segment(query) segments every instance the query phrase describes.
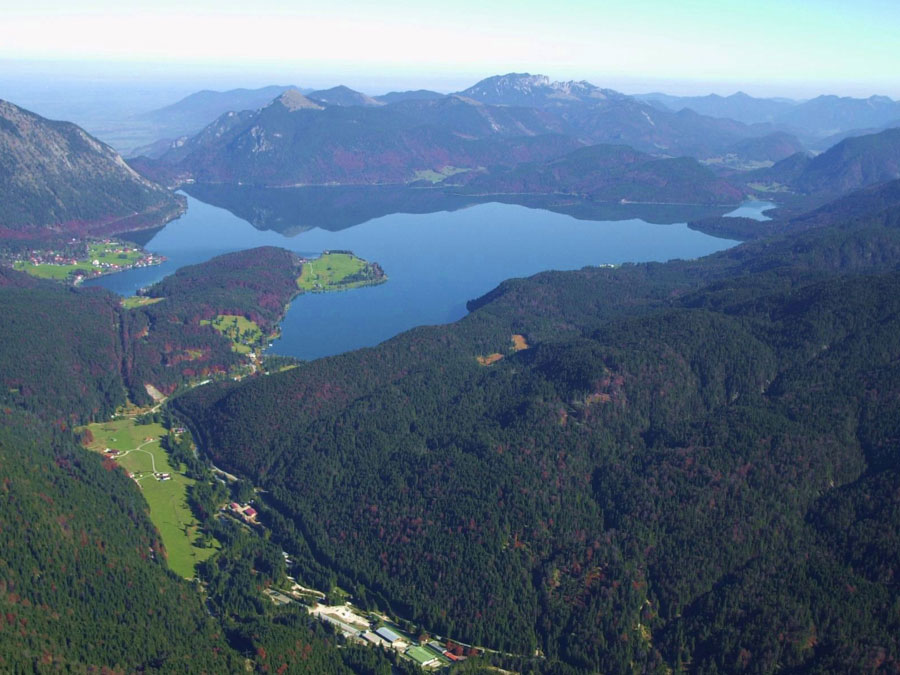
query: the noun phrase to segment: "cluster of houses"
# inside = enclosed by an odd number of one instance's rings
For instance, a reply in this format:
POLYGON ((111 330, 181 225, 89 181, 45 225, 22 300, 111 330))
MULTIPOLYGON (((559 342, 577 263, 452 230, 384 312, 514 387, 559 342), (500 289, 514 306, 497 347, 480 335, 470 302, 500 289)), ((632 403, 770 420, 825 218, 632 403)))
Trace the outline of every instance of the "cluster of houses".
POLYGON ((17 262, 28 262, 34 265, 42 264, 65 265, 74 265, 81 262, 73 253, 79 246, 79 241, 73 238, 68 241, 69 246, 68 250, 44 250, 34 249, 27 252, 24 258, 20 256, 16 257, 17 262))
MULTIPOLYGON (((109 273, 122 271, 127 269, 148 267, 158 265, 167 260, 163 257, 150 253, 146 253, 140 258, 132 262, 121 264, 110 262, 103 262, 98 259, 94 259, 89 262, 94 269, 89 271, 81 269, 75 271, 74 276, 76 280, 82 279, 86 276, 98 276, 109 273)), ((138 249, 124 249, 121 252, 127 253, 138 249)), ((76 264, 80 261, 69 262, 61 264, 76 264)), ((120 251, 113 251, 113 253, 120 253, 120 251)))
POLYGON ((66 265, 75 265, 80 262, 77 258, 56 252, 32 251, 29 255, 27 261, 34 265, 43 264, 66 265))
POLYGON ((388 646, 401 652, 422 667, 437 667, 447 662, 443 659, 450 661, 457 661, 463 658, 454 654, 432 639, 424 644, 415 644, 411 645, 399 634, 387 626, 381 626, 373 632, 368 630, 361 634, 362 638, 371 643, 388 646))
POLYGON ((374 645, 393 648, 413 660, 421 667, 438 667, 447 663, 461 660, 465 657, 456 655, 435 640, 431 640, 423 644, 413 644, 388 626, 382 626, 373 631, 367 630, 362 632, 358 635, 364 640, 374 645))
POLYGON ((437 668, 465 658, 452 652, 436 641, 432 640, 418 645, 414 640, 404 636, 389 626, 382 625, 372 630, 371 625, 363 627, 363 620, 345 607, 321 607, 311 613, 341 631, 347 639, 360 640, 374 646, 393 649, 409 658, 423 668, 437 668))
MULTIPOLYGON (((160 264, 166 260, 163 256, 143 251, 139 248, 128 246, 114 240, 104 240, 105 249, 103 255, 116 255, 122 257, 122 263, 102 261, 98 258, 85 260, 74 255, 71 248, 65 251, 53 250, 32 250, 24 257, 18 257, 8 260, 6 264, 54 265, 61 266, 76 267, 71 273, 76 283, 87 277, 92 277, 136 267, 146 267, 160 264), (140 254, 139 259, 132 261, 127 260, 128 255, 140 254), (84 269, 86 264, 90 265, 92 269, 84 269)), ((73 240, 69 243, 74 247, 78 245, 77 240, 73 240)))
POLYGON ((253 507, 248 504, 240 504, 233 502, 228 505, 228 511, 241 518, 248 524, 257 524, 257 519, 258 513, 253 507))

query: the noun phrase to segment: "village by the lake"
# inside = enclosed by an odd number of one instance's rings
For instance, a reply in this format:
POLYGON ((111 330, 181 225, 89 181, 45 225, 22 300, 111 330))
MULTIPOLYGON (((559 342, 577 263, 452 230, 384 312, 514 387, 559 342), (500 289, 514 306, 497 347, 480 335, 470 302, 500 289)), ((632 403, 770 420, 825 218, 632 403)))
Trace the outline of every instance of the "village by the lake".
POLYGON ((166 261, 164 256, 147 251, 136 245, 110 238, 94 240, 71 239, 66 246, 46 249, 38 248, 6 254, 0 262, 4 264, 37 277, 71 283, 77 285, 88 279, 133 269, 158 265, 166 261))

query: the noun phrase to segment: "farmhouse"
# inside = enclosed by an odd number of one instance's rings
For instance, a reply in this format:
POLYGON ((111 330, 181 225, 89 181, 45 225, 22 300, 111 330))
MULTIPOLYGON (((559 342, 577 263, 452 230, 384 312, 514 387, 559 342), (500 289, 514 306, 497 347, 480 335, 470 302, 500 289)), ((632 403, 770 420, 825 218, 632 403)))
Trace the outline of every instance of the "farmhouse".
POLYGON ((258 513, 254 508, 246 504, 240 504, 233 502, 229 504, 229 508, 233 513, 242 517, 246 523, 256 523, 256 520, 258 513))

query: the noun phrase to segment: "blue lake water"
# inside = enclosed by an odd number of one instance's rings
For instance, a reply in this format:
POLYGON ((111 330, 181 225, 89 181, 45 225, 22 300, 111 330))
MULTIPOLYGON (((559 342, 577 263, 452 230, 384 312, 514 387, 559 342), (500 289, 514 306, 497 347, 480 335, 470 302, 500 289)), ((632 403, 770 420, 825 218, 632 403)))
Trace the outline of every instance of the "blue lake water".
MULTIPOLYGON (((260 230, 228 211, 189 197, 188 212, 156 233, 144 248, 169 258, 162 266, 132 270, 88 282, 127 296, 186 265, 198 263, 223 253, 265 245, 280 246, 310 257, 329 249, 349 249, 367 260, 380 262, 390 280, 383 284, 344 292, 300 295, 294 300, 284 320, 281 338, 268 350, 272 353, 311 359, 374 345, 414 326, 455 321, 466 314, 466 301, 483 295, 505 279, 530 275, 547 269, 569 270, 591 265, 695 258, 733 246, 737 242, 705 235, 682 224, 656 225, 637 219, 614 221, 579 220, 565 214, 502 203, 479 204, 457 210, 422 214, 393 213, 335 232, 314 228, 289 237, 273 231, 260 230)), ((755 210, 772 207, 766 203, 755 210)))

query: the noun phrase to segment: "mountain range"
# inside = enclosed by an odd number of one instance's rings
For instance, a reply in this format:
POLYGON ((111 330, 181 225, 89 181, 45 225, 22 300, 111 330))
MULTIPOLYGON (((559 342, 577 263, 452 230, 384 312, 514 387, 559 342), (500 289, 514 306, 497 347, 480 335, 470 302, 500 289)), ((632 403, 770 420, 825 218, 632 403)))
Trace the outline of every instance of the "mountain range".
POLYGON ((551 113, 562 121, 567 132, 589 143, 627 144, 637 150, 654 154, 673 156, 685 155, 700 158, 709 158, 728 151, 735 143, 746 138, 764 136, 774 130, 764 126, 751 127, 742 123, 705 116, 688 111, 672 112, 663 110, 611 89, 603 89, 584 81, 554 82, 545 76, 522 73, 512 73, 484 79, 469 89, 458 92, 459 96, 493 106, 523 106, 541 109, 551 113))
POLYGON ((859 135, 868 131, 875 131, 900 125, 900 103, 885 96, 872 96, 868 98, 858 98, 824 95, 805 101, 799 101, 782 98, 756 98, 740 92, 725 97, 713 94, 705 96, 679 97, 658 93, 635 95, 637 99, 674 111, 690 109, 704 115, 733 119, 748 124, 771 123, 779 128, 796 134, 808 142, 815 143, 814 139, 836 142, 845 134, 859 135))
POLYGON ((378 101, 344 87, 307 94, 291 89, 258 111, 228 112, 192 138, 180 139, 152 157, 134 159, 131 164, 155 179, 174 185, 185 181, 238 183, 259 186, 334 184, 402 184, 425 180, 439 182, 448 176, 555 159, 583 145, 626 144, 643 153, 663 157, 689 156, 712 160, 723 157, 768 162, 777 161, 802 148, 797 141, 783 134, 770 137, 770 129, 697 115, 690 111, 670 114, 619 93, 582 82, 555 83, 542 76, 511 74, 487 79, 457 94, 439 97, 429 92, 394 96, 392 102, 378 101))
MULTIPOLYGON (((873 141, 842 142, 813 161, 798 137, 769 124, 745 124, 728 119, 704 116, 686 107, 675 113, 586 82, 552 82, 546 76, 512 74, 488 78, 456 94, 441 96, 428 92, 396 96, 392 102, 378 101, 342 86, 306 95, 292 88, 260 110, 228 113, 193 137, 177 141, 156 156, 132 160, 133 165, 154 179, 173 185, 187 181, 241 184, 262 187, 335 184, 362 185, 426 183, 465 187, 467 191, 490 193, 549 193, 578 194, 598 201, 669 201, 679 203, 734 203, 753 186, 768 185, 806 195, 835 195, 894 176, 890 130, 873 141), (596 150, 575 152, 593 145, 596 150), (700 159, 709 169, 695 165, 700 159), (638 156, 643 166, 635 170, 638 156)), ((833 118, 860 120, 853 100, 822 97, 802 105, 770 100, 771 108, 830 112, 833 118)), ((729 106, 757 105, 760 101, 737 95, 729 98, 729 106)), ((877 97, 874 116, 883 115, 891 100, 877 97)))
MULTIPOLYGON (((733 120, 749 126, 762 125, 770 131, 785 131, 801 137, 805 142, 818 148, 832 139, 832 145, 847 134, 857 135, 900 125, 900 103, 884 96, 873 96, 866 99, 825 95, 803 101, 781 98, 759 98, 740 92, 727 96, 716 95, 679 97, 660 93, 629 95, 583 81, 553 82, 547 76, 524 73, 510 73, 487 78, 466 89, 451 94, 491 105, 525 107, 565 108, 574 104, 624 103, 630 101, 645 104, 643 112, 680 112, 687 109, 707 117, 733 120)), ((177 103, 143 116, 169 128, 168 139, 196 132, 225 112, 259 109, 288 87, 271 86, 254 90, 234 90, 226 92, 199 92, 177 103), (192 124, 178 126, 188 116, 192 124)), ((300 89, 303 93, 327 103, 339 105, 363 105, 390 104, 405 100, 437 99, 446 95, 428 90, 393 92, 379 96, 370 96, 343 86, 325 90, 300 89)), ((613 137, 594 142, 616 142, 613 137)))
MULTIPOLYGON (((292 86, 271 85, 255 89, 236 89, 225 91, 204 90, 192 94, 170 105, 137 116, 138 120, 152 125, 158 139, 171 141, 182 136, 195 134, 221 115, 231 111, 254 110, 267 104, 292 86)), ((311 89, 300 89, 305 93, 310 93, 311 89)))
POLYGON ((254 105, 276 91, 282 92, 259 109, 225 113, 195 135, 159 145, 157 156, 132 159, 130 168, 112 150, 73 125, 47 121, 11 104, 3 104, 5 177, 4 228, 46 234, 76 231, 106 233, 143 228, 164 222, 178 213, 182 201, 150 180, 173 186, 188 182, 273 187, 305 185, 434 185, 468 194, 570 195, 596 202, 664 202, 682 204, 734 204, 746 194, 773 189, 818 201, 897 176, 896 130, 849 138, 813 159, 793 134, 705 116, 687 109, 674 113, 585 82, 553 82, 542 76, 514 74, 489 78, 457 94, 445 96, 426 91, 398 93, 382 102, 344 87, 305 93, 294 88, 200 92, 166 112, 197 118, 235 100, 254 105), (766 166, 747 173, 736 169, 766 166))
POLYGON ((348 184, 406 183, 419 179, 423 172, 470 169, 497 164, 509 164, 558 156, 582 144, 576 139, 560 133, 562 124, 538 109, 492 109, 455 97, 432 100, 409 100, 386 106, 324 106, 291 89, 257 112, 228 113, 193 138, 177 144, 157 160, 132 160, 132 164, 154 178, 171 181, 190 179, 200 182, 228 182, 267 186, 340 183, 348 184))
POLYGON ((742 92, 737 92, 728 96, 721 96, 717 94, 711 94, 704 96, 675 96, 657 92, 635 95, 636 99, 657 105, 663 109, 678 111, 687 108, 704 115, 728 118, 748 124, 776 121, 779 115, 799 104, 799 102, 784 98, 757 98, 742 92))

